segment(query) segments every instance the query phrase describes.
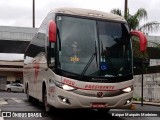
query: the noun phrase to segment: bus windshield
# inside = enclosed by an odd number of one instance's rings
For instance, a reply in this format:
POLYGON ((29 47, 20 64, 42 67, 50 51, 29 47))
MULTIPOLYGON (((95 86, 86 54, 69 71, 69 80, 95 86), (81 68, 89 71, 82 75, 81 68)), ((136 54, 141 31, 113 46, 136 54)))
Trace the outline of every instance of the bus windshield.
POLYGON ((126 24, 117 22, 95 20, 93 19, 87 19, 74 17, 62 16, 58 16, 56 17, 59 37, 57 38, 59 39, 58 46, 59 51, 58 55, 59 59, 59 64, 58 68, 64 71, 82 76, 87 76, 98 77, 96 76, 105 77, 114 77, 127 75, 132 73, 132 60, 131 43, 129 33, 129 31, 126 24))

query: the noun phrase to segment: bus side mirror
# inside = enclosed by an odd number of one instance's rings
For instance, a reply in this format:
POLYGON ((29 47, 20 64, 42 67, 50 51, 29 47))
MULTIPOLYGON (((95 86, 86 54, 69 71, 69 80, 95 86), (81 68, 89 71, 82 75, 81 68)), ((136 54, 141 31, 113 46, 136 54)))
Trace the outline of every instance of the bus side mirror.
POLYGON ((56 42, 56 31, 57 33, 56 29, 57 29, 55 21, 51 20, 49 22, 49 42, 57 43, 56 42))
POLYGON ((141 52, 145 52, 146 51, 147 43, 147 38, 146 37, 142 32, 138 31, 134 30, 136 31, 132 31, 130 32, 131 36, 137 36, 139 38, 140 42, 140 50, 141 52))
POLYGON ((131 36, 135 36, 138 37, 139 42, 137 41, 138 42, 135 41, 131 43, 135 43, 133 45, 134 50, 133 48, 134 51, 133 52, 134 60, 133 58, 133 63, 135 67, 140 67, 143 63, 145 66, 149 66, 149 60, 147 56, 146 50, 147 46, 147 39, 146 37, 142 32, 138 31, 132 31, 130 32, 131 36), (138 43, 139 43, 139 48, 138 46, 137 42, 138 43), (138 48, 140 49, 137 49, 138 48))

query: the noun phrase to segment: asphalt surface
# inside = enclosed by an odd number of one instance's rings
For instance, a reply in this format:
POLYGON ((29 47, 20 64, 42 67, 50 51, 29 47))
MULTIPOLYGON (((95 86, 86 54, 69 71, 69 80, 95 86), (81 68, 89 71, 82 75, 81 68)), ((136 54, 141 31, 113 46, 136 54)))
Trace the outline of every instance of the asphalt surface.
POLYGON ((109 111, 111 112, 107 113, 99 113, 95 110, 77 109, 72 110, 68 110, 52 109, 51 112, 47 113, 44 112, 44 108, 42 103, 38 104, 34 103, 35 102, 31 103, 28 102, 25 94, 23 93, 12 93, 0 92, 0 110, 3 112, 11 112, 11 111, 16 113, 18 114, 14 114, 14 117, 3 117, 5 118, 0 117, 0 120, 38 120, 36 119, 41 120, 160 120, 160 116, 156 117, 154 116, 159 115, 160 115, 160 106, 144 105, 142 108, 140 104, 135 104, 135 109, 133 110, 121 110, 115 109, 109 111), (32 113, 37 113, 37 117, 34 117, 30 115, 32 113), (28 112, 30 116, 26 116, 24 115, 28 115, 28 112), (18 117, 16 117, 16 115, 21 115, 18 117))

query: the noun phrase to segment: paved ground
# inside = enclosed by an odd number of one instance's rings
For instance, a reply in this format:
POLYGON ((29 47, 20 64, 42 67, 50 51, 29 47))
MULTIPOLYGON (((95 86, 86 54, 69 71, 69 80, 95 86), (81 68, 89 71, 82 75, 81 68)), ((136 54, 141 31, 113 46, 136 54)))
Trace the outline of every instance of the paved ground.
POLYGON ((114 109, 116 110, 111 110, 109 113, 103 114, 96 112, 98 111, 92 110, 86 110, 82 109, 74 110, 64 110, 52 109, 52 111, 51 112, 46 114, 44 111, 42 103, 37 106, 32 103, 29 103, 26 98, 26 95, 23 93, 5 93, 0 92, 0 108, 2 112, 7 111, 24 112, 28 111, 32 112, 36 112, 36 113, 40 112, 44 117, 35 118, 29 117, 31 118, 11 117, 13 118, 8 117, 4 118, 0 117, 0 120, 38 120, 53 120, 51 119, 58 120, 87 120, 85 119, 94 120, 160 120, 160 117, 142 117, 142 115, 147 115, 152 116, 157 114, 160 115, 160 106, 143 105, 145 106, 141 107, 139 104, 135 104, 135 110, 120 110, 114 109), (126 117, 129 116, 131 117, 126 117))

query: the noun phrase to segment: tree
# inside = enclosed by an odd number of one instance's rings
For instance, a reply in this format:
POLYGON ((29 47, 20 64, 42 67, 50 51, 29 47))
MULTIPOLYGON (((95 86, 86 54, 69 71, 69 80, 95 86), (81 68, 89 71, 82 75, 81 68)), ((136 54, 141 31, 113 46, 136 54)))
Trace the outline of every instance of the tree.
MULTIPOLYGON (((144 30, 148 27, 149 28, 151 28, 148 30, 153 30, 153 24, 146 24, 148 25, 144 24, 143 26, 140 26, 140 21, 143 19, 147 19, 147 11, 145 9, 141 8, 133 15, 132 16, 129 12, 129 8, 126 14, 124 14, 125 16, 125 18, 129 26, 130 30, 140 30, 140 31, 144 30), (146 27, 144 26, 148 26, 146 27)), ((139 41, 137 37, 132 37, 132 41, 133 51, 134 61, 138 61, 140 60, 141 62, 141 59, 148 59, 148 55, 146 51, 145 52, 141 52, 139 46, 139 41)), ((114 9, 110 11, 112 12, 110 13, 116 14, 120 16, 122 16, 123 13, 122 13, 120 9, 114 9)), ((139 64, 136 64, 139 62, 134 62, 134 66, 139 66, 139 64)))
MULTIPOLYGON (((145 21, 148 17, 147 11, 143 8, 141 8, 133 15, 132 16, 129 12, 129 8, 127 14, 125 18, 129 26, 130 30, 138 30, 143 32, 147 34, 150 32, 157 32, 160 26, 160 23, 156 21, 148 22, 144 24, 141 26, 140 25, 140 21, 144 19, 145 21)), ((120 16, 124 15, 123 14, 121 10, 119 9, 113 9, 112 8, 111 13, 116 14, 120 16)))

